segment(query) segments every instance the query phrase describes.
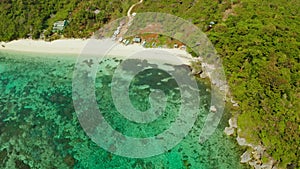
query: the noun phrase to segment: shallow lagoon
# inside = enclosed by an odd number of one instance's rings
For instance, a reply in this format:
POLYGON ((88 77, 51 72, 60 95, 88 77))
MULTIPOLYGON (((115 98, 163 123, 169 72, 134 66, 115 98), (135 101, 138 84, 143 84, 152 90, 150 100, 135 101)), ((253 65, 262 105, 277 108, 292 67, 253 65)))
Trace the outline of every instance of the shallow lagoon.
MULTIPOLYGON (((202 100, 200 106, 199 115, 193 128, 187 136, 174 148, 163 154, 143 159, 135 159, 118 156, 104 150, 91 141, 79 124, 72 102, 72 78, 76 57, 69 56, 6 52, 0 52, 0 168, 118 168, 122 169, 137 168, 168 168, 172 169, 181 168, 209 169, 224 168, 246 168, 239 163, 241 151, 234 141, 222 132, 227 121, 226 114, 217 130, 209 140, 202 144, 198 143, 198 138, 201 127, 208 111, 209 95, 204 84, 199 83, 200 92, 202 100)), ((144 137, 156 134, 164 130, 176 118, 177 106, 173 103, 179 98, 176 92, 176 84, 171 80, 166 80, 169 75, 155 70, 151 70, 140 73, 130 87, 130 96, 132 104, 138 109, 145 110, 149 107, 148 96, 149 92, 145 92, 147 86, 162 86, 161 89, 172 95, 169 106, 165 115, 148 125, 140 125, 130 122, 121 116, 114 107, 109 89, 113 71, 120 60, 116 59, 107 59, 100 64, 95 84, 97 101, 105 119, 110 122, 113 128, 129 136, 144 137)))

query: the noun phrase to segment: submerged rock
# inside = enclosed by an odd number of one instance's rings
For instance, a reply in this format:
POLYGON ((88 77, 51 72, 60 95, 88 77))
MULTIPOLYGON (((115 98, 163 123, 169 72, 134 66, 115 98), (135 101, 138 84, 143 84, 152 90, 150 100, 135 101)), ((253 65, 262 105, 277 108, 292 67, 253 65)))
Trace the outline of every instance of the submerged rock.
POLYGON ((30 169, 30 166, 21 160, 17 159, 15 161, 15 166, 16 166, 21 169, 30 169))
POLYGON ((75 159, 72 157, 74 156, 72 156, 68 154, 68 155, 65 156, 64 161, 70 168, 73 168, 75 164, 75 159))
POLYGON ((8 154, 5 148, 4 150, 0 151, 0 167, 3 167, 4 169, 4 165, 8 159, 8 154))

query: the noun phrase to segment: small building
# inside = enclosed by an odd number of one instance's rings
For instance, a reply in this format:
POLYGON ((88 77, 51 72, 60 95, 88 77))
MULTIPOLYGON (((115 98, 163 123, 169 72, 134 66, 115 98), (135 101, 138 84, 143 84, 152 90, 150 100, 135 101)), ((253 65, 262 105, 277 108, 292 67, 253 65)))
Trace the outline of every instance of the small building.
POLYGON ((141 38, 137 37, 136 36, 133 40, 134 43, 141 43, 141 38))
POLYGON ((64 21, 58 21, 53 24, 53 30, 51 31, 55 32, 59 32, 64 30, 63 29, 67 26, 68 21, 67 23, 67 20, 62 20, 64 21))
POLYGON ((126 39, 124 39, 123 38, 122 43, 127 46, 128 45, 130 44, 130 40, 126 39))
POLYGON ((126 40, 125 44, 126 46, 131 42, 129 40, 126 40))

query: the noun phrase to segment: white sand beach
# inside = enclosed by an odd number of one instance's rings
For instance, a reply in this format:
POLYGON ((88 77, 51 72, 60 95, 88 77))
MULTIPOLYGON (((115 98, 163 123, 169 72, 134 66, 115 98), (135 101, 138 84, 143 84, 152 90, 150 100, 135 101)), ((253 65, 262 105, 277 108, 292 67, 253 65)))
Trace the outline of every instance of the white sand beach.
MULTIPOLYGON (((12 51, 42 53, 66 54, 74 54, 74 56, 79 56, 86 47, 88 43, 90 46, 91 40, 89 39, 67 39, 57 40, 50 42, 48 42, 41 40, 19 39, 21 40, 16 40, 9 42, 0 42, 0 51, 12 51)), ((111 49, 108 55, 114 56, 125 57, 142 51, 149 50, 154 50, 152 49, 147 49, 143 47, 139 44, 131 44, 126 46, 123 44, 119 43, 111 49)), ((181 62, 181 64, 189 64, 192 59, 192 56, 184 50, 178 49, 155 48, 155 51, 162 51, 170 53, 172 55, 176 56, 177 62, 172 62, 172 59, 168 58, 161 58, 161 62, 178 65, 178 58, 181 62)), ((103 45, 102 40, 94 40, 97 46, 98 42, 103 45)))
POLYGON ((15 40, 10 42, 4 43, 6 42, 1 42, 0 51, 3 50, 23 51, 26 52, 47 53, 55 53, 74 54, 79 54, 82 49, 86 44, 88 40, 74 39, 62 40, 58 40, 50 42, 48 42, 41 40, 19 39, 21 40, 15 40))

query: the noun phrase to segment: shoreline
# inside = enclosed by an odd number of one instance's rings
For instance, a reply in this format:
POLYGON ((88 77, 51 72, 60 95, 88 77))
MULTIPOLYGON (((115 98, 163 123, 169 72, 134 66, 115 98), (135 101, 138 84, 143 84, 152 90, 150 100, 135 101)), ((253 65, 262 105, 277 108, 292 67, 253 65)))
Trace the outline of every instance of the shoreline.
MULTIPOLYGON (((42 40, 21 39, 8 42, 0 42, 0 52, 5 51, 33 53, 58 54, 66 55, 70 57, 78 57, 81 53, 84 48, 91 39, 62 39, 49 42, 42 40)), ((172 55, 176 55, 175 59, 170 59, 162 58, 161 61, 167 64, 178 65, 178 57, 182 63, 186 65, 191 66, 191 62, 196 60, 187 52, 185 50, 165 48, 145 48, 140 44, 130 44, 126 46, 123 44, 116 42, 118 44, 109 52, 108 56, 120 58, 125 58, 124 55, 131 55, 135 53, 151 49, 155 49, 171 53, 172 55)), ((238 128, 236 121, 236 117, 231 117, 229 121, 229 127, 224 128, 224 132, 229 136, 233 136, 232 135, 237 132, 238 128)), ((204 72, 200 74, 200 78, 204 79, 208 77, 211 81, 210 72, 204 72)), ((226 102, 230 102, 235 107, 239 106, 236 101, 233 100, 229 93, 229 97, 226 102)), ((246 145, 240 144, 239 136, 236 140, 237 145, 242 147, 246 145)), ((241 157, 241 163, 245 163, 245 158, 243 159, 244 153, 241 157)), ((248 159, 246 163, 253 162, 253 158, 252 160, 248 159)), ((247 146, 253 148, 256 146, 247 146)), ((100 39, 96 41, 101 41, 100 39)), ((211 64, 207 66, 212 66, 211 64)), ((254 160, 255 161, 259 160, 254 160)))
MULTIPOLYGON (((90 42, 91 39, 62 39, 49 42, 42 40, 20 39, 19 40, 15 40, 8 42, 0 42, 0 51, 10 51, 21 52, 34 53, 57 54, 64 54, 76 57, 80 55, 84 49, 86 45, 90 42)), ((136 53, 153 49, 164 52, 167 52, 175 56, 176 59, 170 59, 162 58, 161 61, 165 63, 170 64, 179 65, 178 58, 182 64, 189 65, 193 58, 189 53, 184 50, 167 48, 145 48, 140 44, 135 43, 133 44, 126 45, 116 42, 117 45, 113 47, 111 51, 106 55, 121 58, 125 58, 136 53)), ((103 40, 96 40, 95 43, 101 42, 103 40)))

